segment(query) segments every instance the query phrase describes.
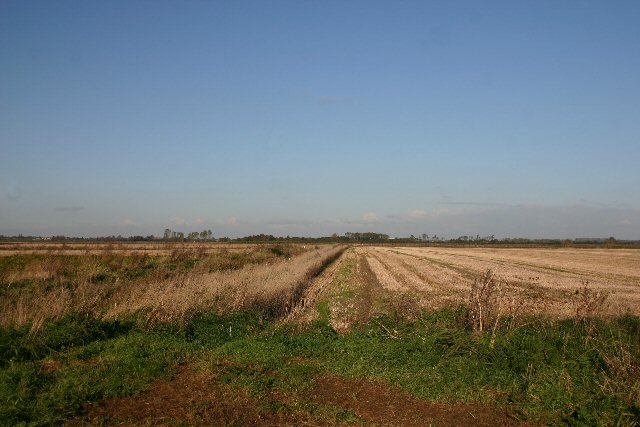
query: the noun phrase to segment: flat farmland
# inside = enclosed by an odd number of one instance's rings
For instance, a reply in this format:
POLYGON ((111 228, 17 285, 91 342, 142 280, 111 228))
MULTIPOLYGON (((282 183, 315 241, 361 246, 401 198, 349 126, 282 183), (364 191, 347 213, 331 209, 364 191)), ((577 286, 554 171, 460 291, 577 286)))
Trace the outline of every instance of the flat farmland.
POLYGON ((458 247, 264 243, 258 244, 144 242, 140 243, 10 243, 0 246, 0 418, 8 425, 97 425, 106 422, 125 425, 552 425, 640 425, 640 250, 458 247))
POLYGON ((600 308, 600 314, 611 315, 626 313, 640 314, 640 251, 632 249, 576 249, 518 248, 424 247, 363 247, 358 249, 382 286, 388 290, 413 292, 425 308, 436 308, 466 297, 472 283, 490 268, 501 283, 505 298, 526 311, 566 317, 575 314, 576 292, 584 290, 585 286, 593 293, 607 294, 606 302, 600 308))
POLYGON ((120 242, 112 243, 106 242, 102 243, 62 242, 0 242, 0 256, 37 254, 44 255, 92 255, 108 253, 127 255, 135 254, 158 255, 168 255, 177 250, 195 250, 207 253, 213 253, 224 250, 229 251, 238 251, 249 250, 255 247, 255 244, 245 243, 191 242, 182 243, 170 242, 120 242))

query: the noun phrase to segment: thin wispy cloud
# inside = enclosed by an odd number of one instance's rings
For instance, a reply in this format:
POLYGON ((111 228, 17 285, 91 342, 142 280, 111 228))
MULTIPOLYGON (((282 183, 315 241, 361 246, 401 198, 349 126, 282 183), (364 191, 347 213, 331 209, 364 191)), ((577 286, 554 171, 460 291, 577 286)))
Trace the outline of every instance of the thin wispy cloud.
POLYGON ((291 235, 308 235, 309 233, 322 228, 322 222, 318 221, 306 220, 284 219, 276 219, 265 223, 266 227, 270 232, 291 235))
POLYGON ((7 185, 6 190, 6 197, 11 201, 17 201, 21 198, 22 194, 22 190, 21 190, 20 186, 15 183, 11 183, 7 185))
POLYGON ((283 227, 290 226, 297 226, 295 227, 304 226, 312 226, 320 224, 316 221, 305 220, 287 219, 279 219, 266 222, 266 225, 271 226, 283 227))
POLYGON ((54 210, 58 212, 79 212, 85 210, 85 208, 81 206, 66 206, 62 207, 56 207, 54 210))
POLYGON ((515 207, 520 205, 514 204, 503 203, 493 202, 484 202, 462 201, 442 201, 437 204, 444 205, 450 205, 469 206, 492 207, 515 207))
POLYGON ((423 209, 415 209, 408 213, 409 217, 414 218, 422 218, 426 216, 427 215, 427 211, 423 209))
POLYGON ((379 215, 373 212, 366 212, 362 217, 363 222, 368 223, 374 223, 379 222, 379 215))
POLYGON ((211 224, 217 227, 226 227, 228 226, 233 227, 245 224, 250 224, 246 221, 238 218, 238 217, 232 215, 227 217, 221 217, 208 219, 203 222, 205 224, 211 224))
POLYGON ((171 217, 170 220, 171 223, 178 226, 183 226, 188 225, 188 221, 185 218, 181 217, 171 217))

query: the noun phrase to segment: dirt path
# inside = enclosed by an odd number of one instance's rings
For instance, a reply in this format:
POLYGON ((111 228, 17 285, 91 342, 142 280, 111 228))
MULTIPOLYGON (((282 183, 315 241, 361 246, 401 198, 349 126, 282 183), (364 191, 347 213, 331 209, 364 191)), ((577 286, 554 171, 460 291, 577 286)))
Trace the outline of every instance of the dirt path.
POLYGON ((313 401, 332 404, 348 409, 362 418, 367 425, 397 426, 428 426, 432 425, 445 426, 505 426, 526 425, 509 416, 507 412, 494 407, 473 404, 455 403, 449 404, 418 399, 399 389, 390 386, 382 381, 351 379, 342 378, 337 376, 325 376, 316 379, 314 389, 309 393, 313 401))
POLYGON ((260 406, 261 402, 246 391, 223 384, 214 374, 194 371, 186 366, 182 366, 172 380, 157 380, 148 390, 137 397, 118 399, 109 399, 84 407, 85 415, 66 423, 70 425, 113 425, 128 426, 151 425, 226 425, 259 426, 282 425, 306 424, 304 414, 292 414, 281 411, 271 411, 260 406))
POLYGON ((349 250, 347 250, 336 260, 328 266, 317 276, 313 279, 300 298, 298 303, 291 310, 285 321, 290 322, 298 322, 304 324, 311 322, 319 318, 319 313, 317 309, 317 304, 324 299, 329 298, 333 282, 337 273, 343 266, 349 250))
POLYGON ((321 274, 312 283, 307 289, 300 305, 293 310, 287 321, 297 322, 302 324, 325 317, 336 331, 347 332, 354 324, 363 323, 383 312, 387 312, 397 308, 398 300, 402 299, 403 293, 390 292, 388 284, 384 288, 374 270, 377 266, 373 264, 376 260, 370 257, 368 253, 360 248, 350 248, 321 274))
POLYGON ((260 400, 246 391, 221 383, 219 374, 195 371, 187 366, 182 366, 172 380, 157 380, 148 390, 137 397, 106 400, 86 406, 84 415, 67 423, 70 425, 213 425, 268 426, 294 425, 305 426, 346 425, 417 426, 433 425, 454 426, 504 426, 527 425, 514 420, 505 410, 483 405, 456 403, 449 404, 418 399, 399 389, 391 386, 382 381, 353 379, 348 379, 332 375, 327 375, 309 379, 313 386, 299 396, 288 396, 278 392, 271 392, 260 400))

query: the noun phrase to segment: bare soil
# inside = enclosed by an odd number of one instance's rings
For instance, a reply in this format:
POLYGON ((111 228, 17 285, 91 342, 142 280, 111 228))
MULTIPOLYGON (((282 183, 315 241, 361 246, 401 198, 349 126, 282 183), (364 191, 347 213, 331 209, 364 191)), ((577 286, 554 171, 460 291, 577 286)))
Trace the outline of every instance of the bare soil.
POLYGON ((365 420, 368 425, 401 426, 427 426, 431 425, 446 426, 505 426, 526 425, 510 417, 507 410, 476 404, 433 402, 416 398, 403 391, 388 385, 382 381, 349 379, 333 376, 324 376, 316 379, 316 385, 310 394, 314 401, 337 405, 353 412, 365 420))
MULTIPOLYGON (((156 381, 147 391, 136 397, 106 400, 85 406, 84 415, 70 421, 70 425, 231 425, 244 426, 305 425, 313 426, 334 425, 340 422, 321 413, 313 413, 300 409, 293 409, 292 397, 273 392, 262 401, 245 390, 222 384, 216 374, 196 371, 184 365, 171 380, 156 381), (269 407, 266 401, 284 404, 269 407)), ((300 397, 304 402, 347 410, 359 417, 364 425, 395 426, 420 426, 431 425, 454 426, 505 426, 526 425, 511 417, 507 410, 475 404, 432 402, 416 398, 382 381, 351 379, 331 375, 313 378, 313 387, 300 397)))
POLYGON ((184 365, 178 372, 173 379, 156 381, 147 391, 136 397, 104 400, 95 404, 89 404, 84 409, 85 415, 68 423, 72 425, 116 425, 127 426, 150 425, 244 425, 248 426, 293 425, 300 417, 281 411, 274 412, 260 407, 260 401, 249 394, 246 390, 236 389, 222 383, 211 373, 197 372, 184 365))

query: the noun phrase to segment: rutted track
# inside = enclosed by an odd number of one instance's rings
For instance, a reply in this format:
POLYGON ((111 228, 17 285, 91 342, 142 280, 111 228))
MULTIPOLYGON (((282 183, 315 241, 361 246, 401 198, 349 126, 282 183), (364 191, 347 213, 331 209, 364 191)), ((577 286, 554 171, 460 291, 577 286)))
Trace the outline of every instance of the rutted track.
POLYGON ((398 305, 408 293, 413 295, 413 291, 388 275, 384 275, 385 267, 364 248, 352 247, 347 250, 332 264, 316 278, 312 282, 301 299, 301 303, 292 311, 287 320, 304 323, 317 319, 321 316, 328 316, 328 320, 335 330, 343 332, 348 331, 355 324, 364 323, 381 313, 415 308, 413 302, 417 299, 411 298, 412 303, 408 306, 400 307, 398 305), (379 275, 385 278, 385 285, 378 279, 379 275))
POLYGON ((228 272, 215 272, 195 277, 189 276, 130 290, 128 294, 122 293, 120 303, 115 305, 108 314, 113 318, 129 312, 149 311, 149 319, 163 321, 182 318, 190 312, 204 310, 212 308, 224 312, 246 309, 256 310, 270 318, 281 318, 287 316, 295 307, 302 302, 315 277, 322 273, 324 269, 344 251, 345 247, 340 245, 326 245, 306 252, 293 258, 266 265, 250 265, 236 271, 228 272))

